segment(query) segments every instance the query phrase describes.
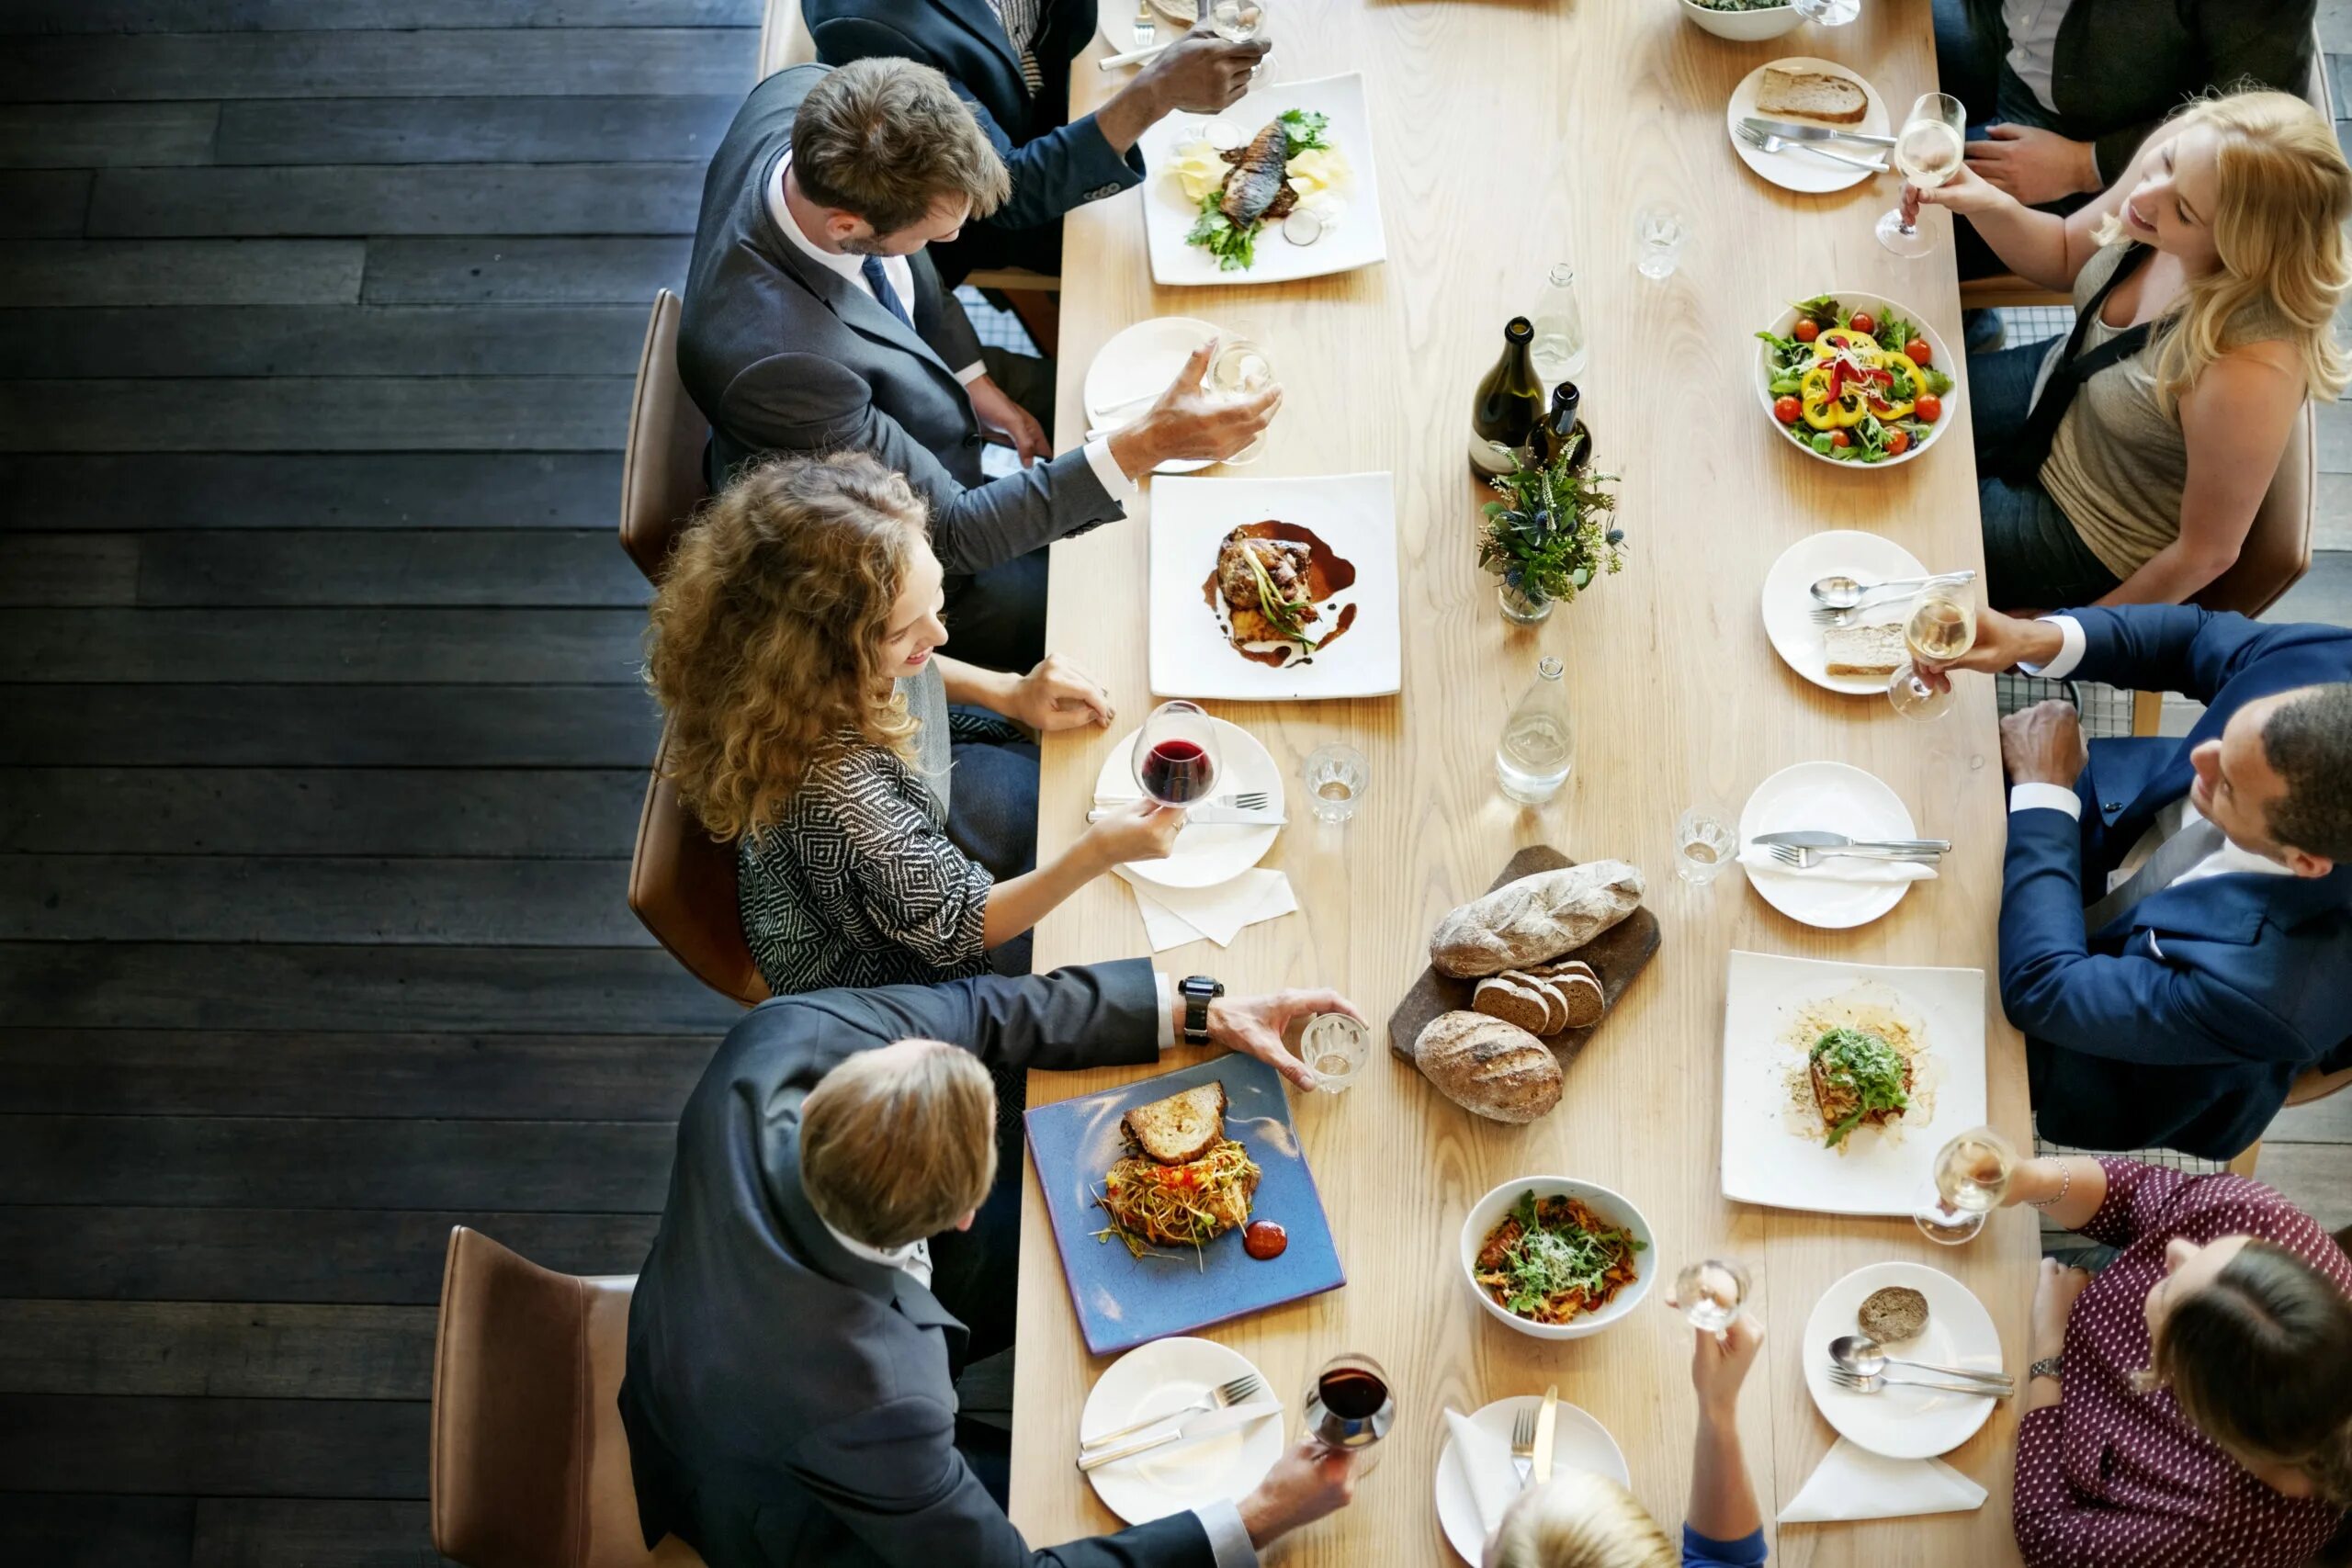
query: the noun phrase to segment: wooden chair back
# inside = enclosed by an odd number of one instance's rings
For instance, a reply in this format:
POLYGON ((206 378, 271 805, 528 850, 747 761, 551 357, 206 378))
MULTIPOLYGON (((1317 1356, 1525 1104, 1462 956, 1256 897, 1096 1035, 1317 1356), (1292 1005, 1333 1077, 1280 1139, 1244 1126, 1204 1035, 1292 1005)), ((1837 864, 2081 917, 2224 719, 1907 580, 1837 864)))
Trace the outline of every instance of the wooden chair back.
POLYGON ((707 986, 748 1007, 771 994, 744 940, 738 901, 737 845, 716 841, 681 800, 666 774, 670 733, 665 727, 644 800, 629 874, 628 899, 629 908, 671 954, 707 986))
POLYGON ((639 365, 625 450, 619 534, 621 546, 650 581, 657 580, 673 545, 709 491, 703 464, 709 423, 688 395, 677 370, 677 340, 681 304, 679 297, 665 288, 656 294, 639 365))

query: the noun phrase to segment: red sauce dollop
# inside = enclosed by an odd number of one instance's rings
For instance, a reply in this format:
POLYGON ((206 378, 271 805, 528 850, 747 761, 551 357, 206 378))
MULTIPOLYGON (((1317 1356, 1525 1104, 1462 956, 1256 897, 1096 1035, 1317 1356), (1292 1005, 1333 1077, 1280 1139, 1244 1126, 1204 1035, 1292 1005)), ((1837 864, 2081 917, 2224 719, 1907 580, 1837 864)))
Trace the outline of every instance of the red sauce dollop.
POLYGON ((1259 1260, 1270 1260, 1278 1257, 1285 1250, 1288 1239, 1285 1228, 1276 1222, 1261 1220, 1250 1224, 1243 1233, 1243 1247, 1249 1256, 1259 1260))

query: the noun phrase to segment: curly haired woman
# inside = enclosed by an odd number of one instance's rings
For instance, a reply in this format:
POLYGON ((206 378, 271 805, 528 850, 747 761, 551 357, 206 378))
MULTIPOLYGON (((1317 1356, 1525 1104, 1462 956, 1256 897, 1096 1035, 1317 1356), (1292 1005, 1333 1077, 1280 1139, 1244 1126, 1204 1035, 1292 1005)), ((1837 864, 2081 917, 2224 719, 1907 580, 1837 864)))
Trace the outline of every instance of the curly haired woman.
POLYGON ((862 454, 778 459, 745 472, 684 535, 655 598, 648 640, 647 677, 669 714, 671 772, 682 798, 715 837, 738 841, 740 901, 745 936, 763 977, 779 996, 831 987, 940 982, 998 968, 1027 969, 1025 933, 1080 886, 1120 863, 1167 855, 1182 814, 1143 806, 1103 818, 1045 866, 1034 869, 1037 749, 998 715, 1045 732, 1110 722, 1108 696, 1089 678, 1053 656, 1020 677, 942 658, 942 570, 927 541, 927 513, 905 480, 862 454))

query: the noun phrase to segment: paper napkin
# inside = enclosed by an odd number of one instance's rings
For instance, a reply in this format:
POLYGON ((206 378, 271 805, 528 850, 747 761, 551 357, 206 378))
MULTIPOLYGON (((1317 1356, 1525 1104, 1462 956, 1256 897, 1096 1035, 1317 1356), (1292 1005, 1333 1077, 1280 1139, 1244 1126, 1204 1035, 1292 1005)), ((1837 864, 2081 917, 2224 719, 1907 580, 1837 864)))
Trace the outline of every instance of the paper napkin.
POLYGON ((1122 866, 1118 873, 1135 893, 1152 950, 1158 952, 1206 938, 1221 946, 1229 945, 1243 927, 1295 911, 1298 906, 1287 876, 1280 871, 1255 869, 1215 886, 1201 888, 1170 888, 1142 882, 1122 866))
POLYGON ((1806 880, 1822 880, 1863 883, 1900 883, 1937 878, 1939 874, 1933 863, 1884 861, 1847 857, 1826 857, 1809 870, 1801 870, 1776 860, 1765 847, 1750 843, 1737 857, 1740 864, 1751 872, 1764 872, 1806 880))
POLYGON ((1455 1467, 1475 1505, 1486 1535, 1491 1538, 1518 1491, 1518 1480, 1508 1444, 1497 1435, 1479 1427, 1468 1417, 1448 1407, 1444 1414, 1453 1439, 1447 1461, 1455 1467))
POLYGON ((1987 1491, 1940 1460, 1897 1460, 1873 1453, 1841 1437, 1779 1517, 1780 1522, 1847 1521, 1976 1509, 1985 1501, 1987 1491))

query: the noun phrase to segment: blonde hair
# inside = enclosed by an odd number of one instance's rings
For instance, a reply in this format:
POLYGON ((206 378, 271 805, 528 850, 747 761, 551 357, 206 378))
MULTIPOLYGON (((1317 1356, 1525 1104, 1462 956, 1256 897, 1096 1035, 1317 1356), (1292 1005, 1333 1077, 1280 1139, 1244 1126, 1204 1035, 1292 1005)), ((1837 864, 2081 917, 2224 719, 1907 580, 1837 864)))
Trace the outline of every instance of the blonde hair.
POLYGON ((985 1201, 996 1172, 995 1089, 988 1071, 971 1053, 938 1041, 912 1040, 852 1055, 831 1069, 803 1101, 798 1153, 803 1190, 821 1219, 842 1233, 876 1248, 897 1247, 948 1229, 985 1201))
POLYGON ((1495 1568, 1679 1568, 1680 1555, 1666 1533, 1626 1489, 1610 1478, 1589 1472, 1563 1475, 1521 1495, 1510 1507, 1495 1535, 1495 1568))
MULTIPOLYGON (((2287 328, 2282 338, 2295 350, 2310 397, 2332 401, 2352 379, 2352 369, 2332 333, 2332 320, 2352 280, 2343 224, 2352 213, 2352 174, 2330 123, 2302 98, 2278 91, 2251 90, 2202 98, 2179 110, 2173 122, 2181 128, 2210 127, 2216 134, 2217 197, 2210 217, 2220 265, 2192 281, 2165 313, 2151 363, 2159 407, 2167 412, 2213 361, 2245 340, 2242 315, 2265 305, 2287 328)), ((2122 238, 2120 220, 2110 213, 2091 237, 2103 246, 2122 238)))
POLYGON ((654 598, 647 637, 646 678, 670 716, 667 771, 682 799, 714 836, 730 840, 775 824, 812 762, 851 742, 882 746, 911 760, 916 723, 892 688, 880 649, 928 517, 906 480, 863 454, 776 459, 749 469, 705 509, 679 540, 654 598))

